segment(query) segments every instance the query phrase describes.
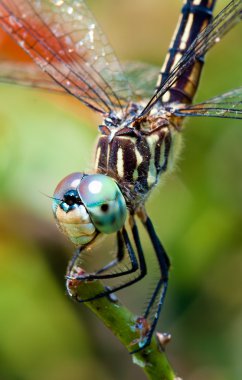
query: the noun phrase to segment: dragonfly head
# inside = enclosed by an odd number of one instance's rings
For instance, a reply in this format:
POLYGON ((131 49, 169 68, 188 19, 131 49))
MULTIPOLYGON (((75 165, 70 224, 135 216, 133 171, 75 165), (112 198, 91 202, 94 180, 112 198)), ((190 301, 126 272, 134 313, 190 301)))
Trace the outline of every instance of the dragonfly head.
POLYGON ((55 218, 60 229, 75 245, 84 245, 90 242, 100 233, 110 234, 121 229, 125 222, 127 211, 125 200, 116 182, 110 177, 100 174, 89 175, 81 173, 72 173, 61 181, 56 188, 54 193, 52 206, 55 218))

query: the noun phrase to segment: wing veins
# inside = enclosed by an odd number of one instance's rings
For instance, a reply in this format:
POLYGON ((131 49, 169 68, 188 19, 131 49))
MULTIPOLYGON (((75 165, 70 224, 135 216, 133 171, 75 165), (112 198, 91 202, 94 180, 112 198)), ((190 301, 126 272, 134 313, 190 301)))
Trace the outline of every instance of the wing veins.
MULTIPOLYGON (((113 108, 115 112, 123 112, 132 93, 127 80, 115 55, 104 34, 84 1, 69 3, 69 0, 65 0, 58 4, 53 1, 53 14, 52 10, 52 2, 45 2, 33 3, 29 0, 20 0, 19 2, 11 0, 1 0, 1 26, 31 57, 40 68, 62 88, 94 110, 103 114, 108 114, 113 108), (73 5, 75 14, 68 13, 68 4, 73 5), (79 19, 84 30, 79 32, 79 19), (94 37, 88 34, 95 29, 94 37), (67 26, 65 21, 69 22, 67 26)), ((43 83, 35 77, 28 75, 27 70, 24 79, 26 85, 31 85, 31 80, 41 87, 43 83)), ((14 70, 13 81, 21 83, 21 74, 14 70)), ((11 73, 8 73, 8 82, 11 82, 11 73)))
MULTIPOLYGON (((62 73, 58 68, 58 67, 52 64, 45 59, 40 53, 40 52, 35 51, 35 54, 44 60, 45 64, 46 65, 42 65, 42 70, 48 74, 54 81, 62 87, 65 91, 79 99, 82 100, 82 96, 79 96, 75 94, 68 89, 68 87, 65 87, 62 82, 57 80, 51 73, 46 71, 44 68, 49 66, 51 67, 65 79, 62 80, 68 79, 68 81, 73 83, 73 84, 72 88, 76 88, 79 89, 83 94, 84 92, 81 87, 74 83, 72 79, 62 73)), ((87 106, 100 113, 105 113, 104 110, 100 109, 88 102, 83 100, 83 101, 87 106)), ((47 46, 46 47, 46 49, 52 54, 52 58, 56 58, 60 63, 64 63, 63 62, 60 57, 47 46)), ((31 45, 26 41, 25 40, 25 44, 29 47, 29 51, 33 50, 33 46, 34 46, 41 41, 37 40, 34 45, 31 45)), ((95 92, 92 87, 81 78, 81 81, 85 84, 95 93, 95 92)), ((15 30, 14 34, 18 35, 18 31, 24 30, 22 26, 15 30)), ((68 64, 67 66, 64 62, 66 68, 68 68, 69 72, 75 74, 76 73, 69 69, 68 64)), ((35 38, 33 34, 29 31, 30 35, 34 38, 35 38)), ((89 96, 88 97, 89 99, 96 100, 90 96, 89 96)), ((45 44, 40 44, 44 46, 45 46, 45 44)), ((98 94, 96 94, 98 98, 99 98, 98 94)))
MULTIPOLYGON (((35 10, 31 3, 28 1, 29 5, 31 8, 36 17, 40 20, 51 34, 54 39, 59 43, 61 48, 62 48, 69 60, 76 64, 76 63, 71 55, 66 50, 61 41, 57 39, 55 35, 49 26, 39 15, 35 10)), ((88 71, 84 69, 84 66, 80 68, 87 74, 87 75, 104 94, 110 102, 112 104, 115 106, 112 101, 110 97, 106 92, 91 75, 88 71)), ((121 109, 122 107, 120 101, 116 94, 108 83, 103 77, 91 64, 92 69, 102 80, 109 88, 116 99, 120 107, 121 109)), ((111 112, 111 109, 101 96, 93 89, 93 87, 88 84, 89 88, 92 89, 97 96, 104 104, 111 112)), ((76 52, 75 53, 81 61, 86 62, 88 62, 76 52)), ((81 76, 76 71, 75 74, 80 80, 83 80, 81 76)), ((71 34, 70 33, 67 33, 60 35, 60 37, 68 36, 71 34)), ((78 33, 78 29, 72 32, 73 33, 78 33)), ((26 24, 30 27, 30 26, 27 22, 26 24)), ((87 84, 87 81, 83 83, 87 84)), ((39 38, 41 39, 40 35, 39 38)))
MULTIPOLYGON (((47 49, 51 54, 54 57, 70 71, 70 73, 74 74, 78 79, 86 85, 109 110, 110 111, 111 109, 105 101, 91 85, 83 78, 76 72, 72 69, 70 65, 62 60, 60 56, 51 48, 47 45, 39 35, 37 31, 34 30, 28 22, 24 21, 24 24, 28 26, 29 31, 32 31, 31 36, 36 39, 36 44, 39 43, 47 49), (35 37, 36 34, 39 37, 35 37)), ((38 15, 33 8, 31 4, 29 4, 31 8, 40 21, 44 23, 44 24, 47 29, 58 43, 65 53, 66 57, 70 58, 70 56, 66 54, 66 53, 65 49, 61 43, 56 37, 48 26, 38 15)), ((84 92, 81 88, 81 87, 76 84, 72 81, 73 85, 73 88, 77 87, 80 91, 84 92)), ((96 86, 99 88, 104 92, 102 88, 98 85, 96 86)), ((90 76, 90 75, 86 70, 87 76, 91 77, 90 76)), ((60 74, 61 74, 61 70, 57 70, 60 74)), ((44 59, 45 60, 44 56, 39 55, 44 59)), ((96 81, 92 78, 92 79, 97 85, 96 81)), ((90 99, 96 99, 94 98, 90 96, 90 99)), ((68 76, 65 78, 69 80, 68 76)), ((56 83, 60 83, 57 80, 56 83)), ((49 64, 49 62, 46 63, 49 64)))

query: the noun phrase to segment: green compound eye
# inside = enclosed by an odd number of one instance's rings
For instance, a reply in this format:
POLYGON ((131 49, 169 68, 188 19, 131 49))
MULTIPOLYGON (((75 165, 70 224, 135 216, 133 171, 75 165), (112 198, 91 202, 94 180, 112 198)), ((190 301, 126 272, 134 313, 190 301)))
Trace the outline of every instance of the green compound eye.
POLYGON ((98 230, 103 233, 110 234, 119 230, 124 225, 127 213, 127 210, 125 200, 116 182, 112 178, 99 174, 94 175, 90 175, 83 178, 77 189, 78 192, 91 218, 93 223, 98 230))

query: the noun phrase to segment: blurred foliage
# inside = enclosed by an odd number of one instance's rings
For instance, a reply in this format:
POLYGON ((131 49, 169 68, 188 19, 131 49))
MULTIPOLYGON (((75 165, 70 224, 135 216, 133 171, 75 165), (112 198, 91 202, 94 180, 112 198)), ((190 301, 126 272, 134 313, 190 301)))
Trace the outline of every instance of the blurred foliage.
MULTIPOLYGON (((0 253, 1 257, 0 294, 0 378, 4 380, 106 379, 142 379, 143 374, 133 365, 127 354, 100 322, 83 306, 76 305, 65 296, 64 281, 65 268, 73 248, 57 231, 51 213, 51 200, 41 193, 51 196, 58 181, 70 172, 89 168, 97 132, 98 118, 74 99, 17 87, 0 85, 0 253)), ((157 187, 148 203, 148 210, 163 242, 172 259, 171 281, 167 299, 160 323, 160 330, 172 332, 173 340, 168 349, 168 356, 178 374, 188 380, 236 380, 242 377, 241 355, 242 339, 241 323, 242 251, 241 227, 242 223, 242 156, 241 151, 242 131, 240 121, 198 119, 188 120, 184 135, 184 149, 175 173, 162 188, 157 187)), ((142 60, 159 65, 163 59, 180 10, 181 1, 142 0, 138 2, 103 0, 89 2, 120 58, 124 60, 142 60)), ((199 101, 241 85, 242 79, 241 26, 238 26, 217 46, 208 55, 198 96, 199 101)), ((121 298, 137 312, 147 296, 142 283, 122 293, 121 298)), ((152 257, 151 247, 145 245, 148 257, 152 257)), ((228 2, 219 0, 217 10, 228 2)))

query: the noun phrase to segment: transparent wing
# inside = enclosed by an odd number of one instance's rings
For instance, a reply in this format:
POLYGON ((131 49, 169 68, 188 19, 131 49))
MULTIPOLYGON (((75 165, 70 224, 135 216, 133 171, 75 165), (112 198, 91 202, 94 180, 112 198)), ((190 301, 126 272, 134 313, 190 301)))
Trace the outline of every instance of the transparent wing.
POLYGON ((98 112, 105 114, 112 110, 117 112, 122 110, 131 95, 131 90, 118 61, 100 28, 83 0, 0 0, 0 26, 11 35, 14 39, 48 75, 69 93, 81 100, 88 106, 98 112))
POLYGON ((0 61, 0 82, 5 83, 15 84, 23 86, 38 88, 64 93, 65 89, 62 87, 36 65, 33 63, 29 63, 5 61, 0 61))
MULTIPOLYGON (((4 60, 6 61, 0 61, 0 82, 44 89, 65 93, 65 89, 57 83, 48 75, 39 68, 36 64, 32 63, 19 62, 4 60)), ((150 98, 154 91, 156 84, 159 70, 159 66, 154 66, 146 63, 136 62, 126 62, 122 64, 122 68, 133 92, 137 99, 142 98, 150 98), (142 81, 145 77, 147 82, 142 81)))
POLYGON ((122 64, 123 69, 133 91, 138 98, 143 98, 150 99, 153 94, 155 89, 160 67, 156 66, 150 64, 138 62, 126 62, 122 64))
MULTIPOLYGON (((35 64, 31 62, 0 61, 0 83, 5 83, 17 85, 34 88, 38 88, 43 90, 65 94, 67 93, 65 88, 51 78, 48 74, 43 71, 35 64)), ((75 91, 75 85, 70 84, 69 89, 71 93, 75 91)), ((85 96, 83 93, 82 100, 88 102, 89 100, 88 94, 85 96)))
POLYGON ((161 85, 143 110, 140 116, 147 114, 151 109, 167 91, 187 69, 197 59, 202 56, 214 45, 219 42, 222 37, 234 26, 241 20, 242 16, 242 0, 234 0, 229 3, 214 19, 197 37, 190 46, 186 52, 178 62, 168 77, 161 85))
POLYGON ((242 119, 242 87, 239 88, 219 96, 210 99, 205 102, 193 105, 178 109, 171 109, 172 113, 177 116, 199 116, 216 117, 225 118, 242 119))

